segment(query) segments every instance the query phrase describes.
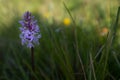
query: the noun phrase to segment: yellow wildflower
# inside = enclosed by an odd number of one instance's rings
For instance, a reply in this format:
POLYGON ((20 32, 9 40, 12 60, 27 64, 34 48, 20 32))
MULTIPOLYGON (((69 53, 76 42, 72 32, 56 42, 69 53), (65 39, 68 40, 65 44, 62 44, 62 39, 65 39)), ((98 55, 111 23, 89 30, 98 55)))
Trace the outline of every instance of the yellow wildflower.
POLYGON ((69 26, 71 22, 70 18, 64 18, 63 22, 65 26, 69 26))

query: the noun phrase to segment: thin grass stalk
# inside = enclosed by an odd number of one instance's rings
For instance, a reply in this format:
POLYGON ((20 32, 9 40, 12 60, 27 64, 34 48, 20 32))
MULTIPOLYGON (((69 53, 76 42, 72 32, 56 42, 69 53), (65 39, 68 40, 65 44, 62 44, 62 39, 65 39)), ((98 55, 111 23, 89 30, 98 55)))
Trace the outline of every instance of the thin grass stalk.
POLYGON ((92 56, 91 52, 90 54, 90 61, 91 67, 93 72, 94 80, 97 80, 96 77, 94 66, 92 56))
POLYGON ((112 50, 113 56, 115 59, 115 60, 119 67, 120 69, 120 63, 117 56, 116 57, 116 53, 113 51, 112 50))
POLYGON ((116 80, 114 76, 108 72, 108 74, 112 80, 116 80))
POLYGON ((97 58, 101 53, 105 47, 105 45, 103 45, 96 54, 94 58, 94 60, 94 62, 96 58, 97 60, 97 58))
MULTIPOLYGON (((78 43, 77 34, 76 28, 74 26, 73 31, 75 40, 76 50, 77 56, 78 54, 79 59, 82 69, 84 75, 84 79, 87 80, 85 71, 82 61, 81 57, 79 53, 78 43)), ((76 26, 76 23, 74 19, 69 10, 64 2, 63 3, 63 4, 65 8, 70 16, 72 20, 74 25, 76 26)))
POLYGON ((117 31, 119 18, 120 10, 120 5, 118 8, 116 19, 115 23, 113 27, 113 38, 112 45, 114 43, 115 37, 117 31))
POLYGON ((104 80, 105 76, 106 68, 107 68, 107 64, 109 53, 110 50, 112 45, 113 45, 115 38, 117 28, 118 24, 120 11, 120 7, 118 7, 118 9, 115 23, 112 28, 113 28, 111 31, 111 33, 109 33, 106 44, 106 49, 105 62, 104 60, 105 64, 103 70, 103 75, 102 73, 103 77, 102 75, 102 80, 104 80))

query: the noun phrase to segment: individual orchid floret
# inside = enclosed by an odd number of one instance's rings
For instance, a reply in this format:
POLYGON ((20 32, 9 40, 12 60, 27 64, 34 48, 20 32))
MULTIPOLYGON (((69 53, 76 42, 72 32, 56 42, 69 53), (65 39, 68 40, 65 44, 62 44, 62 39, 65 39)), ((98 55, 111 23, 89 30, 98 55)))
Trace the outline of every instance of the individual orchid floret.
POLYGON ((19 28, 21 32, 20 36, 22 45, 27 45, 27 47, 31 48, 35 46, 33 45, 39 44, 39 39, 41 38, 40 29, 39 31, 39 26, 37 24, 37 20, 34 20, 34 15, 33 17, 29 11, 28 11, 24 13, 23 18, 23 19, 18 22, 21 24, 21 27, 19 28))

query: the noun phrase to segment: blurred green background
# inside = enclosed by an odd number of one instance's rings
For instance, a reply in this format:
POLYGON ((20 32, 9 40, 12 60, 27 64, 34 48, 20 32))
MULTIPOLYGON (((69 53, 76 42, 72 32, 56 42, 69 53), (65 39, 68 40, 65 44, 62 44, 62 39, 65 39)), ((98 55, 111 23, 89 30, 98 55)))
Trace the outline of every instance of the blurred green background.
POLYGON ((118 27, 115 22, 117 17, 117 13, 120 2, 119 0, 0 0, 0 80, 30 80, 28 75, 32 74, 35 78, 35 80, 119 80, 120 78, 120 34, 119 29, 120 21, 118 21, 118 27), (39 26, 41 31, 42 38, 40 40, 40 45, 35 47, 35 67, 36 71, 32 73, 31 66, 30 53, 30 49, 26 48, 26 46, 22 46, 19 36, 20 33, 19 28, 21 26, 18 22, 22 17, 25 11, 30 11, 35 17, 38 21, 39 26), (116 30, 112 29, 116 27, 116 30), (116 33, 115 35, 111 33, 116 33), (113 37, 115 38, 113 42, 113 37))

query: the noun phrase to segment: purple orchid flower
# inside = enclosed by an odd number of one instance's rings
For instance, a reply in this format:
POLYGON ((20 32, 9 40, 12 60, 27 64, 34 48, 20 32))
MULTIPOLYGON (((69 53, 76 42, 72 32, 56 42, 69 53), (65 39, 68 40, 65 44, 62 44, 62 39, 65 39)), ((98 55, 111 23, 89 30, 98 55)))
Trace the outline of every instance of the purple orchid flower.
POLYGON ((41 38, 41 34, 38 32, 40 32, 39 27, 37 24, 37 20, 34 20, 34 15, 33 17, 29 11, 28 11, 24 13, 23 18, 23 19, 18 22, 21 24, 21 27, 19 28, 21 32, 20 36, 22 45, 27 45, 28 49, 29 48, 35 47, 33 46, 37 44, 38 46, 39 43, 39 38, 41 38))

